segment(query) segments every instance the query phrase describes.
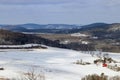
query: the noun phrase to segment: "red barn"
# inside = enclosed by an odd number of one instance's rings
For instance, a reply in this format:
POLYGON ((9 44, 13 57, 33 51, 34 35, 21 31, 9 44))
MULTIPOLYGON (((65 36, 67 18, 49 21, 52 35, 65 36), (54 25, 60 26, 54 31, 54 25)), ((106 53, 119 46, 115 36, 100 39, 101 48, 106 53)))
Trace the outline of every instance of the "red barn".
POLYGON ((107 64, 105 63, 104 62, 103 67, 107 67, 107 64))

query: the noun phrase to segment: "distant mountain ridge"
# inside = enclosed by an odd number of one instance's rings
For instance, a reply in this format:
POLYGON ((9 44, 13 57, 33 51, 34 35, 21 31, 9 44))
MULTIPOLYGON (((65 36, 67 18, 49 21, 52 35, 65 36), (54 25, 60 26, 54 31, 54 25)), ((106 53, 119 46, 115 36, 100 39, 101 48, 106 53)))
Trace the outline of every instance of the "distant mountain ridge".
POLYGON ((105 26, 110 24, 104 23, 91 23, 93 24, 84 25, 80 27, 85 28, 96 27, 100 27, 105 26))
POLYGON ((80 28, 80 25, 76 25, 64 24, 40 24, 29 23, 27 24, 12 25, 0 25, 2 28, 3 28, 7 26, 12 26, 17 27, 20 26, 18 27, 23 27, 27 29, 69 29, 76 28, 80 28))
POLYGON ((17 32, 32 32, 45 33, 56 33, 62 30, 68 30, 76 28, 74 29, 80 29, 81 28, 80 25, 76 25, 62 24, 39 24, 27 23, 29 24, 25 24, 13 25, 1 25, 0 28, 1 29, 9 30, 17 32))
POLYGON ((66 24, 41 24, 27 23, 29 24, 25 24, 13 25, 0 25, 1 30, 2 29, 14 31, 19 32, 33 32, 31 31, 35 32, 39 32, 52 33, 67 32, 72 29, 79 29, 83 28, 90 27, 97 25, 102 26, 100 25, 105 25, 105 23, 96 23, 88 25, 83 25, 85 26, 80 25, 72 24, 74 25, 66 24))
POLYGON ((62 24, 37 24, 29 23, 27 24, 12 25, 0 25, 1 30, 2 29, 9 30, 17 32, 26 32, 30 33, 28 32, 35 33, 62 33, 64 34, 81 32, 81 31, 84 32, 89 31, 89 33, 92 29, 94 31, 96 28, 97 30, 100 29, 98 30, 103 29, 105 31, 106 29, 107 33, 109 31, 115 30, 113 31, 120 30, 119 25, 120 27, 120 23, 106 24, 108 23, 95 23, 87 25, 76 25, 62 24))

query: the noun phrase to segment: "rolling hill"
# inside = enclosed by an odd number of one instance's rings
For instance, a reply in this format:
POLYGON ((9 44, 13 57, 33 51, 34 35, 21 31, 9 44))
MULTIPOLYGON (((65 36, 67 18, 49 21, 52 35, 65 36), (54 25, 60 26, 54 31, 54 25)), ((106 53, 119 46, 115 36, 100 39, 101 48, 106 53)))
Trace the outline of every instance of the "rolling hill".
POLYGON ((59 42, 49 40, 47 39, 41 38, 43 37, 38 37, 34 35, 29 34, 25 34, 16 32, 12 32, 7 30, 4 30, 0 29, 0 45, 17 45, 28 44, 32 43, 43 44, 49 46, 57 47, 66 48, 64 45, 57 43, 59 42))

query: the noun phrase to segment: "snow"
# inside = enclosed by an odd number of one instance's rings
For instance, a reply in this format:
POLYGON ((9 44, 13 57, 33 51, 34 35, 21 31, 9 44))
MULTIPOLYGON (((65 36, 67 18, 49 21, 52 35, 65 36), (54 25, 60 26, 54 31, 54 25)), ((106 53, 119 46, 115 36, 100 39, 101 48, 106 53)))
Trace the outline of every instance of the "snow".
POLYGON ((14 47, 12 48, 17 47, 19 47, 17 48, 22 47, 30 47, 41 46, 38 44, 26 44, 24 45, 0 45, 0 47, 7 48, 5 47, 9 48, 14 47))
MULTIPOLYGON (((56 48, 48 47, 48 49, 38 49, 24 50, 18 49, 4 50, 0 50, 0 67, 4 67, 5 70, 0 70, 0 76, 10 78, 17 77, 23 72, 28 72, 31 67, 35 67, 36 71, 39 67, 40 71, 42 69, 45 75, 46 79, 47 80, 79 80, 86 75, 91 74, 99 74, 104 73, 109 76, 120 75, 120 72, 116 72, 107 68, 103 67, 100 65, 96 66, 98 65, 93 64, 93 61, 98 58, 95 56, 93 57, 89 54, 87 54, 77 51, 65 49, 56 48), (81 59, 85 62, 89 62, 92 64, 88 65, 82 65, 72 64, 78 60, 82 60, 81 59)), ((109 55, 114 59, 120 62, 120 54, 116 53, 110 53, 109 55)), ((39 70, 38 71, 39 73, 39 70)))
POLYGON ((89 35, 78 33, 74 33, 72 34, 71 35, 71 36, 80 37, 88 37, 89 35))
POLYGON ((86 41, 82 41, 81 43, 84 44, 88 44, 90 42, 86 41))

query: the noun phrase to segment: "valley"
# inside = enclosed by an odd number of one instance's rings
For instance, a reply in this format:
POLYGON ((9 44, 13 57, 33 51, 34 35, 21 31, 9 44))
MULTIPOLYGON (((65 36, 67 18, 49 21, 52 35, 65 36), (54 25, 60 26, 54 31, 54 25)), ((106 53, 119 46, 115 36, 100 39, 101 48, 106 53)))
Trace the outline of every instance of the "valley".
MULTIPOLYGON (((32 40, 26 38, 24 39, 21 38, 24 44, 27 43, 41 43, 50 46, 62 47, 70 49, 86 51, 97 50, 101 50, 107 52, 120 52, 120 24, 118 23, 106 24, 108 23, 95 23, 87 25, 77 25, 59 24, 48 24, 44 25, 34 24, 31 23, 31 24, 12 25, 4 25, 3 28, 5 30, 9 30, 13 32, 18 32, 28 36, 28 35, 32 36, 31 38, 32 40), (40 41, 41 40, 37 38, 45 38, 40 41), (48 42, 50 43, 45 43, 48 42)), ((7 42, 7 44, 13 44, 11 43, 7 42)), ((21 42, 17 41, 20 42, 16 44, 21 44, 21 42)), ((3 41, 4 43, 4 40, 0 40, 3 41)), ((23 36, 18 36, 21 37, 23 36)), ((16 42, 15 40, 14 43, 16 42)))
POLYGON ((32 27, 28 27, 29 31, 25 31, 23 28, 19 27, 20 28, 7 26, 6 29, 0 29, 0 80, 30 80, 28 79, 35 80, 84 80, 87 78, 92 80, 91 77, 100 78, 100 79, 104 78, 107 80, 113 80, 115 77, 115 80, 119 80, 120 78, 120 42, 119 35, 120 31, 119 29, 120 25, 118 24, 108 24, 98 23, 96 24, 86 25, 86 27, 73 28, 69 27, 68 29, 66 25, 64 25, 61 30, 61 28, 54 27, 54 29, 49 29, 49 27, 39 29, 35 29, 35 32, 32 27), (36 79, 32 79, 36 77, 38 78, 36 79))

